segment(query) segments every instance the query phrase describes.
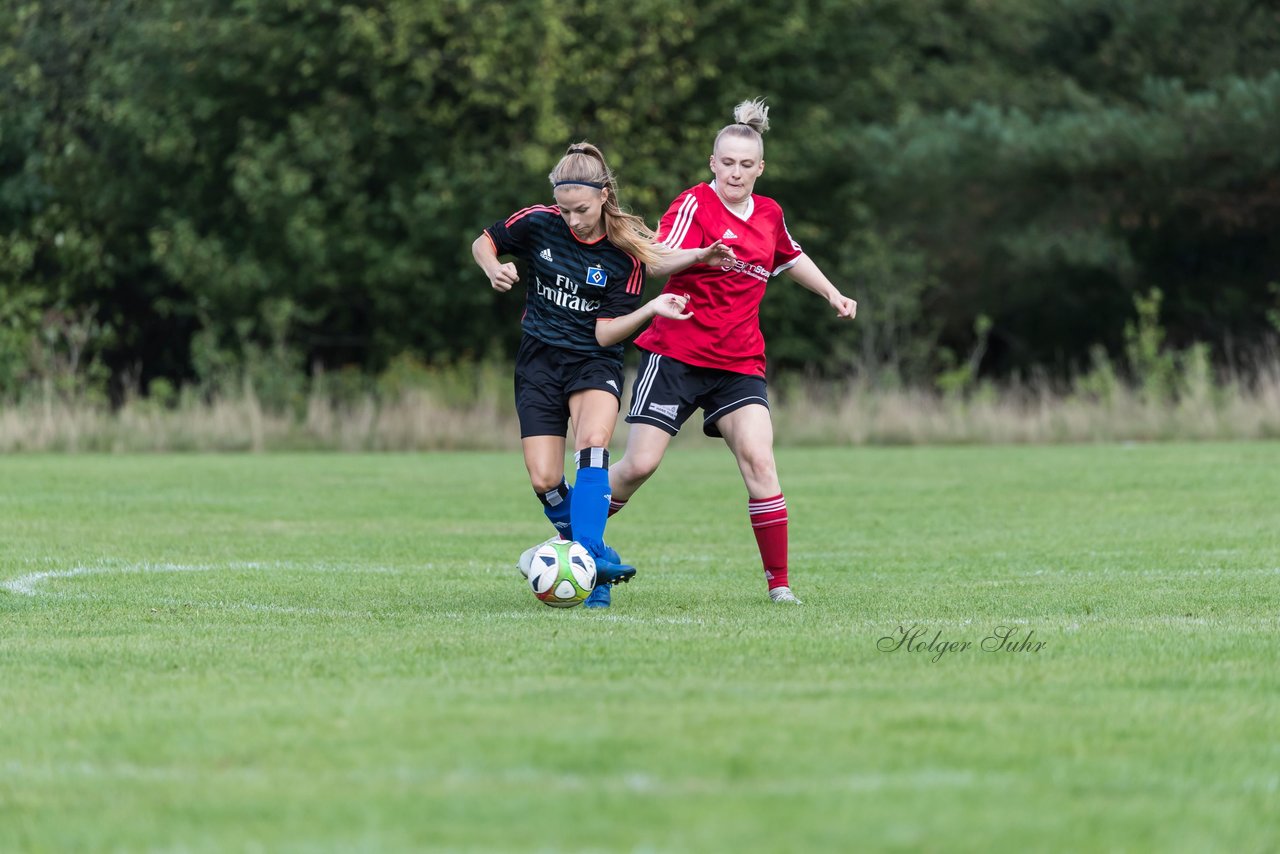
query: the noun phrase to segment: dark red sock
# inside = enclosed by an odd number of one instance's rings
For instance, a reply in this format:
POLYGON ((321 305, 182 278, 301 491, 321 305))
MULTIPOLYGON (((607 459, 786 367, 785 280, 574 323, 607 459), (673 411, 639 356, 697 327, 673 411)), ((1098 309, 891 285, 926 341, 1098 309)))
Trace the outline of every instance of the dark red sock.
POLYGON ((611 498, 609 503, 608 516, 611 517, 624 508, 627 502, 626 500, 619 501, 611 498))
POLYGON ((761 556, 767 583, 770 589, 788 585, 787 553, 788 549, 788 516, 784 497, 781 493, 771 498, 750 499, 748 505, 750 519, 761 556))

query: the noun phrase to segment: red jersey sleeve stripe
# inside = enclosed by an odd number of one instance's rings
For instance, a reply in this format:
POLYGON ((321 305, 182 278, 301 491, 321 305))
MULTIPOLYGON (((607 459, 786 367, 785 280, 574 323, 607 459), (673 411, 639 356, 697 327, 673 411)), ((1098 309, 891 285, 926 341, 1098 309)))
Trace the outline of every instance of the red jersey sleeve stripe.
POLYGON ((638 260, 633 257, 633 269, 631 274, 628 279, 626 290, 627 294, 637 294, 641 293, 643 285, 642 280, 642 266, 638 260))
POLYGON ((532 213, 539 212, 550 212, 559 214, 559 209, 545 205, 534 205, 521 210, 513 214, 505 221, 505 225, 509 227, 515 222, 532 213))
POLYGON ((672 224, 670 232, 662 242, 666 246, 676 249, 680 248, 692 222, 698 206, 697 200, 693 194, 689 193, 682 204, 672 224))

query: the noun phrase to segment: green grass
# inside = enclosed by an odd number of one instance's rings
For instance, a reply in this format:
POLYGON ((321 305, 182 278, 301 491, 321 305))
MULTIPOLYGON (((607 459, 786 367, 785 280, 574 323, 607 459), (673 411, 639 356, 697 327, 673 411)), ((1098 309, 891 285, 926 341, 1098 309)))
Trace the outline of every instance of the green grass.
POLYGON ((647 851, 988 850, 1272 851, 1280 846, 1280 444, 1201 445, 785 450, 778 455, 790 507, 793 585, 807 604, 787 610, 767 603, 736 468, 723 448, 678 448, 610 529, 610 541, 642 570, 609 612, 557 611, 535 602, 511 567, 518 553, 547 534, 517 454, 65 457, 0 458, 0 851, 643 850, 647 851), (876 648, 901 625, 976 647, 944 655, 876 648), (1045 644, 1039 652, 983 652, 975 646, 1002 624, 1045 644))

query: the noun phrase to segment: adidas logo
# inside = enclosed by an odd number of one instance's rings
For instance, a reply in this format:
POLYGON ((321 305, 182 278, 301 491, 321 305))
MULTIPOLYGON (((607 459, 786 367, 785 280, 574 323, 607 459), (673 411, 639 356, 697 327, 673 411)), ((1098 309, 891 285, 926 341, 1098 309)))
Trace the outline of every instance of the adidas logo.
POLYGON ((610 379, 605 381, 607 385, 608 385, 616 391, 620 390, 619 389, 617 384, 614 380, 610 379))
POLYGON ((549 248, 544 248, 539 254, 541 258, 548 262, 553 262, 552 254, 549 248))
POLYGON ((735 239, 739 236, 733 233, 731 229, 726 229, 721 239, 735 239))

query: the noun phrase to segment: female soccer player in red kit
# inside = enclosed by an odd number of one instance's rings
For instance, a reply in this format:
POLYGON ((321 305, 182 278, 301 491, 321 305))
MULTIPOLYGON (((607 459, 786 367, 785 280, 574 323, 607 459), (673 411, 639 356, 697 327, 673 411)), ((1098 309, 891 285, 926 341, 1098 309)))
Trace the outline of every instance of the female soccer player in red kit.
POLYGON ((733 258, 716 265, 696 264, 670 277, 663 293, 688 295, 689 319, 676 321, 657 316, 635 342, 642 354, 627 421, 631 426, 624 458, 610 468, 611 513, 617 512, 657 468, 672 438, 698 407, 704 411, 703 433, 724 438, 736 459, 748 492, 748 514, 760 551, 770 598, 775 602, 799 603, 788 582, 787 508, 776 470, 765 376, 765 343, 759 327, 759 307, 770 279, 782 272, 825 300, 840 318, 854 318, 857 302, 841 293, 788 234, 780 206, 772 199, 752 194, 755 183, 764 170, 762 134, 768 129, 768 109, 760 99, 739 103, 734 112, 736 122, 723 128, 716 137, 709 165, 715 180, 686 189, 674 201, 660 223, 659 242, 672 249, 704 248, 718 240, 732 250, 733 258))

